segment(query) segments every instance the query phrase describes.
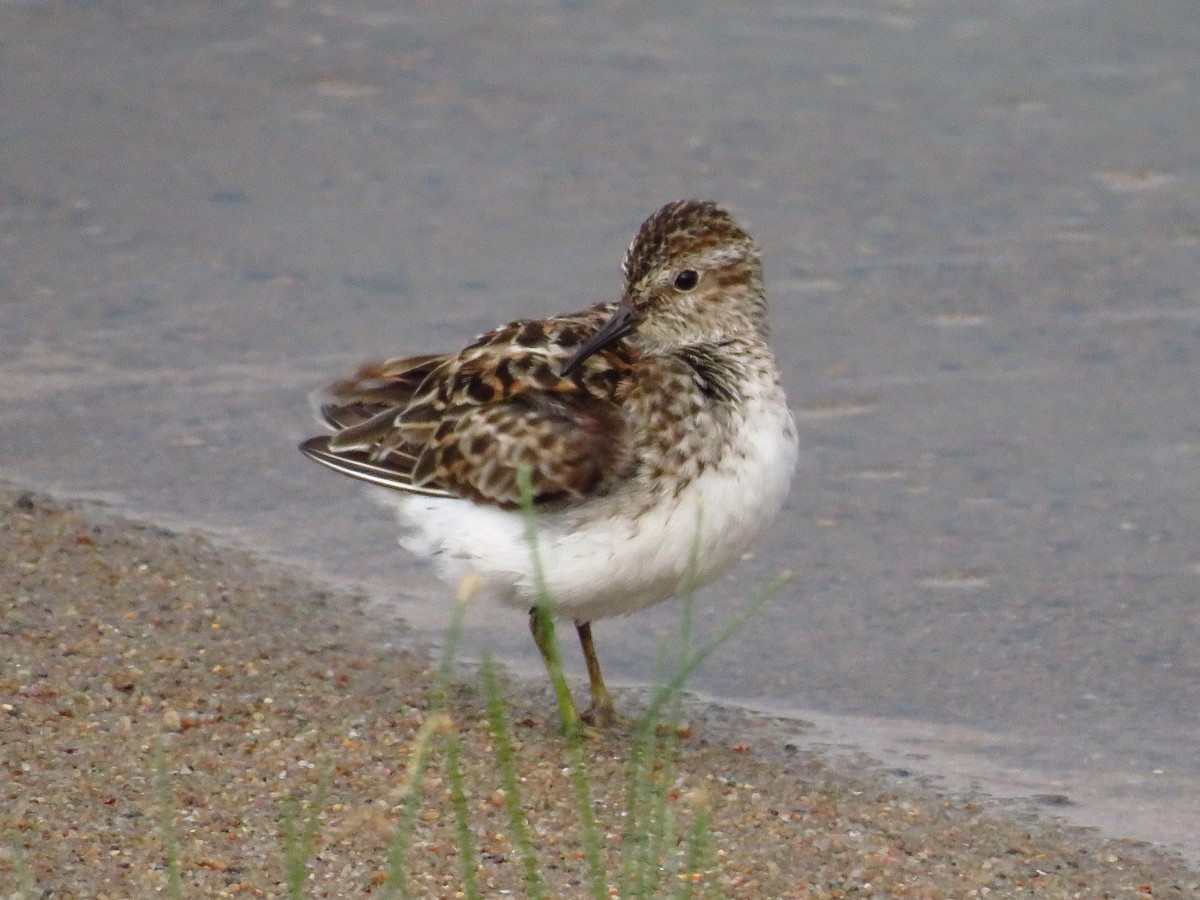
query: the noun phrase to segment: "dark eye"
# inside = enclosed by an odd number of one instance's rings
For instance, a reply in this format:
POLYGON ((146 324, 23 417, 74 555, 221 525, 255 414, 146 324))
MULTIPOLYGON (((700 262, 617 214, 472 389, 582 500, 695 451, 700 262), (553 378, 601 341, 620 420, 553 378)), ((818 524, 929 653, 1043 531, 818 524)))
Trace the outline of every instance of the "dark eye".
POLYGON ((692 289, 697 285, 699 278, 698 272, 692 269, 684 269, 677 274, 674 280, 674 284, 675 288, 681 291, 688 291, 692 289))

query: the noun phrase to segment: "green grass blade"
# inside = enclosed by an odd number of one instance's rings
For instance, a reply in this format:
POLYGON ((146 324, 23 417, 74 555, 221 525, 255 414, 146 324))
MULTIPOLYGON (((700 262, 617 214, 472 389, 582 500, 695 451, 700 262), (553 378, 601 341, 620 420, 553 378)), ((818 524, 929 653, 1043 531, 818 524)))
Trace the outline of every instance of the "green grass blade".
POLYGON ((407 859, 423 793, 424 779, 431 759, 434 734, 446 732, 453 726, 445 710, 468 602, 480 586, 478 581, 464 580, 452 610, 441 658, 430 693, 430 711, 414 739, 409 755, 407 787, 403 793, 400 819, 396 827, 387 857, 387 876, 381 888, 381 897, 410 897, 407 859))
POLYGON ((442 711, 437 711, 426 718, 414 738, 409 757, 407 786, 403 793, 401 816, 388 852, 387 877, 381 889, 381 896, 389 899, 398 895, 406 898, 411 896, 408 887, 407 856, 423 791, 424 779, 430 760, 433 738, 437 733, 450 727, 448 716, 442 711))
POLYGON ((430 707, 432 711, 445 710, 448 700, 449 685, 453 678, 457 659, 457 652, 462 635, 467 608, 472 598, 483 584, 477 577, 468 576, 459 587, 458 594, 452 607, 441 657, 434 682, 431 688, 430 707))
MULTIPOLYGON (((624 897, 651 897, 660 895, 659 880, 665 869, 669 875, 675 864, 668 861, 660 865, 674 841, 675 819, 668 799, 674 782, 678 755, 677 730, 681 715, 680 701, 686 681, 696 669, 766 604, 791 576, 784 574, 770 583, 697 650, 692 650, 693 611, 691 597, 686 597, 680 623, 676 667, 670 678, 656 688, 646 710, 634 725, 627 771, 625 823, 619 894, 624 897), (664 721, 666 739, 657 736, 664 721)), ((685 582, 694 585, 695 554, 685 582)))
POLYGON ((524 520, 526 542, 529 548, 534 592, 534 605, 539 613, 534 624, 536 629, 535 640, 543 656, 555 695, 565 733, 569 738, 580 734, 581 724, 563 670, 554 631, 552 600, 546 583, 537 534, 537 524, 533 504, 532 478, 529 466, 521 466, 516 474, 520 498, 520 506, 524 520))
MULTIPOLYGON (((674 746, 668 751, 656 737, 665 710, 678 701, 688 677, 767 603, 791 576, 785 573, 774 580, 723 625, 713 636, 694 652, 683 652, 681 639, 681 655, 672 678, 656 689, 645 711, 635 724, 632 735, 626 794, 626 824, 623 830, 623 853, 630 854, 623 859, 620 891, 623 897, 649 897, 655 895, 653 886, 658 870, 658 856, 665 844, 664 840, 670 828, 669 809, 664 809, 666 794, 661 792, 670 790, 671 781, 655 781, 655 767, 665 756, 678 751, 674 746)), ((690 646, 690 616, 685 613, 681 627, 690 646)))
POLYGON ((299 840, 296 834, 296 822, 299 804, 295 797, 286 797, 281 800, 280 822, 281 826, 287 896, 295 900, 303 896, 303 884, 307 874, 307 868, 304 856, 296 850, 299 840))
POLYGON ((18 887, 17 898, 33 898, 35 894, 35 884, 25 856, 24 847, 19 832, 14 828, 10 833, 10 845, 14 876, 18 887))
POLYGON ((542 655, 555 695, 564 734, 571 739, 578 739, 582 733, 582 726, 563 669, 556 639, 552 613, 549 603, 540 597, 535 604, 537 615, 531 614, 531 621, 535 630, 535 640, 542 655))
POLYGON ((643 877, 647 888, 646 896, 661 896, 658 886, 660 873, 672 874, 675 869, 673 848, 675 844, 675 813, 670 801, 670 795, 675 785, 679 750, 677 733, 673 725, 665 730, 665 736, 655 742, 655 763, 651 785, 650 821, 648 849, 649 865, 643 877))
POLYGON ((637 897, 642 890, 646 868, 651 865, 650 856, 649 807, 657 748, 656 721, 651 720, 651 728, 635 727, 631 737, 626 774, 625 797, 625 822, 622 831, 622 846, 619 894, 623 897, 637 897))
POLYGON ((476 873, 477 867, 478 855, 471 827, 469 806, 465 795, 465 782, 460 757, 461 743, 455 733, 451 732, 445 736, 445 744, 447 760, 447 773, 451 796, 451 803, 455 813, 458 849, 464 894, 470 900, 479 900, 481 896, 476 873))
POLYGON ((546 630, 539 643, 543 651, 562 717, 567 746, 570 775, 579 817, 584 854, 590 868, 592 893, 597 898, 609 898, 603 848, 603 840, 595 818, 587 772, 586 758, 583 746, 583 731, 563 672, 553 629, 552 604, 546 582, 537 537, 536 518, 534 513, 531 472, 528 466, 522 466, 518 472, 518 485, 521 497, 521 508, 524 515, 526 539, 530 549, 536 606, 543 611, 540 624, 546 630))
POLYGON ((544 896, 544 890, 538 866, 536 851, 520 796, 519 778, 511 727, 505 701, 501 694, 493 662, 489 656, 485 656, 480 670, 488 709, 489 723, 504 792, 504 799, 514 843, 521 860, 526 893, 531 900, 541 900, 544 896))
POLYGON ((653 731, 662 714, 663 707, 681 692, 687 680, 693 672, 742 627, 790 580, 791 574, 785 572, 774 579, 757 595, 748 602, 696 651, 680 662, 671 680, 656 690, 646 710, 635 725, 635 732, 648 729, 653 731))
POLYGON ((675 895, 676 900, 687 900, 695 895, 697 885, 702 885, 706 874, 706 869, 711 860, 710 838, 712 825, 711 810, 706 798, 700 798, 693 804, 696 811, 690 839, 684 858, 682 871, 677 874, 678 883, 675 895))
POLYGON ((289 897, 295 900, 303 896, 303 888, 308 876, 308 866, 315 850, 321 815, 331 782, 332 764, 329 758, 325 756, 320 764, 316 790, 305 815, 302 829, 298 834, 296 826, 300 804, 298 798, 291 797, 284 799, 281 814, 281 828, 283 835, 283 848, 285 864, 285 878, 289 897))
POLYGON ((183 894, 175 819, 173 795, 170 777, 168 773, 161 741, 155 738, 152 750, 152 765, 154 773, 154 780, 160 814, 160 828, 166 861, 168 878, 167 889, 168 895, 176 900, 181 900, 183 894))
POLYGON ((591 891, 596 900, 605 900, 609 897, 603 840, 592 803, 582 731, 567 736, 567 744, 569 772, 579 818, 584 856, 588 864, 591 877, 591 891))

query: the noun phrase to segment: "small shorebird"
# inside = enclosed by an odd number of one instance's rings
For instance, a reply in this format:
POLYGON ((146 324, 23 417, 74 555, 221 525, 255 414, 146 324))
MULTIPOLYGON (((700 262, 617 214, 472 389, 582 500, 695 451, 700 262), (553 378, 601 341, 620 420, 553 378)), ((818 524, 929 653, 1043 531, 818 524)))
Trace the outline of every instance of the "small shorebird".
POLYGON ((567 692, 558 694, 565 728, 609 724, 615 716, 594 649, 590 624, 597 619, 643 609, 713 578, 735 563, 776 515, 787 492, 797 455, 797 435, 771 351, 759 249, 727 212, 713 203, 687 200, 667 204, 646 220, 626 254, 622 300, 551 318, 516 321, 482 335, 459 352, 398 358, 367 365, 323 391, 319 411, 333 433, 304 441, 301 451, 323 465, 384 488, 406 532, 400 543, 414 553, 433 556, 443 577, 454 584, 473 571, 500 600, 529 610, 531 630, 552 677, 556 670, 548 637, 551 615, 574 621, 589 674, 592 704, 581 718, 567 692), (541 583, 540 591, 522 502, 521 471, 528 473, 541 583))

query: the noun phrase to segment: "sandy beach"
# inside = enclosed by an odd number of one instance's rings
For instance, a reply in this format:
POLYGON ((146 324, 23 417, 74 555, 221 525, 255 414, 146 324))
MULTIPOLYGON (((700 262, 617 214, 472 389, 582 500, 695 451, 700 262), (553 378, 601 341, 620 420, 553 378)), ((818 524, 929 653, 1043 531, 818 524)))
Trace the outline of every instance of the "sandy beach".
MULTIPOLYGON (((415 738, 426 719, 434 666, 426 649, 383 645, 362 601, 301 580, 243 553, 217 548, 201 537, 119 519, 101 507, 61 503, 11 486, 0 492, 4 662, 0 683, 0 834, 0 896, 123 898, 162 895, 168 886, 163 811, 171 810, 184 896, 284 896, 283 811, 291 805, 304 817, 328 770, 305 896, 359 897, 382 890, 415 738)), ((1059 825, 1019 804, 947 795, 911 775, 784 744, 770 721, 747 711, 690 706, 669 802, 682 834, 701 810, 711 816, 711 853, 703 869, 688 873, 698 895, 726 897, 1099 898, 1200 896, 1200 873, 1154 848, 1059 825)), ((508 683, 523 796, 548 896, 588 896, 589 888, 567 762, 547 688, 508 683)), ((476 673, 463 666, 449 696, 449 727, 460 739, 481 893, 520 897, 524 891, 476 673)), ((449 787, 442 755, 434 754, 408 865, 415 896, 462 896, 449 787)), ((588 739, 590 788, 610 870, 619 868, 628 729, 588 739)))

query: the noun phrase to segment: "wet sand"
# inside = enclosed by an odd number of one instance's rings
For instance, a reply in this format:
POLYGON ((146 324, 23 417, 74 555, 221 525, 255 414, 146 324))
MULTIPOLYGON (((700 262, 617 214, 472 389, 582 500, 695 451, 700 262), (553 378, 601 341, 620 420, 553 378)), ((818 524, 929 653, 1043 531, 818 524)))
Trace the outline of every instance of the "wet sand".
MULTIPOLYGON (((306 896, 360 896, 382 890, 414 738, 426 719, 434 668, 426 648, 387 641, 364 601, 294 577, 274 566, 191 535, 119 519, 102 507, 66 504, 11 487, 0 491, 4 664, 0 684, 0 896, 79 897, 143 897, 167 888, 161 793, 156 788, 154 747, 163 748, 185 896, 279 896, 286 893, 280 811, 294 797, 302 814, 317 795, 322 766, 330 769, 306 896)), ((696 889, 712 897, 1200 897, 1200 873, 1152 847, 1063 826, 1018 804, 948 794, 899 770, 885 771, 868 760, 787 745, 772 720, 747 712, 696 704, 689 707, 670 804, 682 834, 702 809, 712 816, 711 859, 696 875, 696 889)), ((588 895, 564 742, 556 733, 552 699, 542 684, 509 683, 523 794, 549 897, 588 895)), ((510 835, 483 702, 474 672, 464 666, 449 698, 450 727, 462 740, 467 799, 479 854, 477 874, 483 895, 523 895, 520 863, 510 835)), ((430 770, 409 863, 416 896, 454 897, 460 882, 447 775, 439 755, 430 770)), ((610 871, 618 869, 629 731, 618 730, 587 741, 592 796, 610 871)))

